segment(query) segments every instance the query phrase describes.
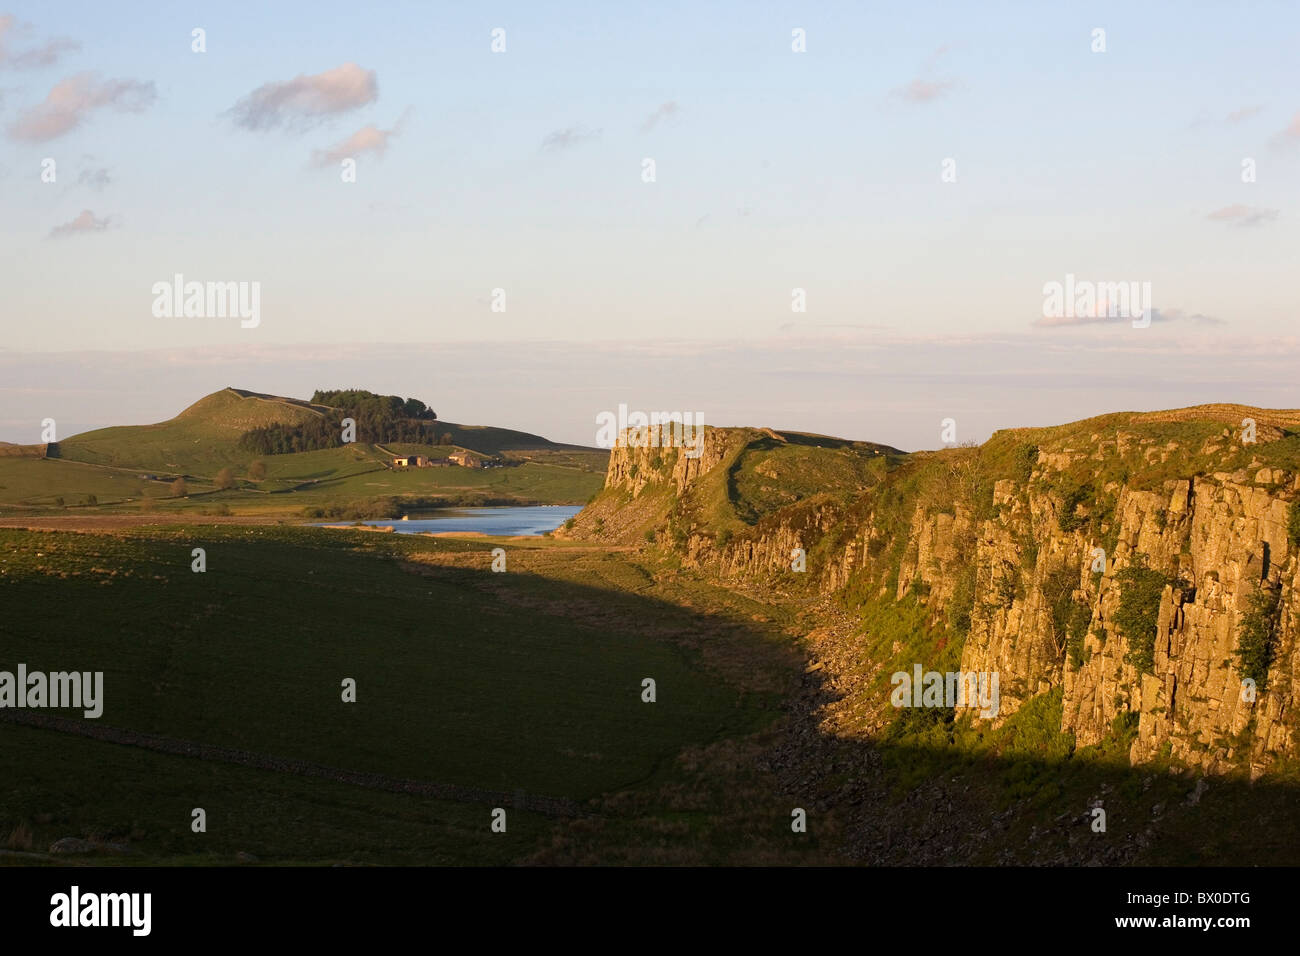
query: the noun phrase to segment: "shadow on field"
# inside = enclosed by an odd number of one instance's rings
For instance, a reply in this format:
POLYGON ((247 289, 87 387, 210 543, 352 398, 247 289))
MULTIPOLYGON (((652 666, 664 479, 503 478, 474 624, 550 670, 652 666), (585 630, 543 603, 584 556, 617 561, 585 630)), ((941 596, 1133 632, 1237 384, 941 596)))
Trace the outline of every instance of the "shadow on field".
MULTIPOLYGON (((684 784, 714 799, 711 837, 725 845, 727 827, 736 843, 721 862, 845 862, 884 865, 1292 865, 1300 863, 1300 794, 1293 782, 1171 772, 1168 766, 1128 767, 1128 740, 1112 741, 1104 752, 1055 761, 1027 755, 1009 757, 931 746, 837 737, 822 729, 823 709, 841 696, 788 637, 774 642, 772 630, 717 613, 685 609, 668 602, 535 575, 509 584, 516 597, 539 587, 547 592, 543 603, 580 621, 632 620, 644 636, 671 639, 697 652, 720 681, 755 694, 780 690, 770 705, 781 711, 781 720, 751 738, 752 750, 737 746, 716 762, 703 759, 660 800, 627 800, 636 812, 672 818, 684 784), (804 808, 816 851, 802 854, 789 822, 795 807, 804 808), (753 766, 744 768, 727 759, 743 753, 753 766)), ((507 586, 500 576, 464 569, 443 569, 467 585, 502 596, 507 586)), ((594 861, 601 858, 596 844, 575 857, 542 854, 543 862, 594 861)), ((687 843, 699 835, 686 829, 677 835, 687 843)), ((654 862, 674 859, 672 854, 655 853, 654 862)), ((591 830, 590 820, 574 826, 591 830)))
POLYGON ((237 851, 276 861, 673 864, 1294 864, 1300 860, 1300 810, 1291 784, 1196 777, 1076 757, 1060 763, 833 736, 823 728, 823 708, 841 695, 788 633, 797 626, 770 606, 600 550, 511 547, 509 573, 492 573, 491 545, 395 535, 293 528, 203 527, 113 535, 0 530, 1 669, 105 671, 106 705, 99 722, 62 711, 62 728, 0 726, 0 845, 22 853, 67 836, 124 841, 151 863, 193 854, 198 862, 227 862, 237 851), (198 837, 190 832, 189 808, 202 805, 219 825, 198 837), (512 808, 509 840, 488 830, 492 806, 512 808), (527 812, 548 798, 577 808, 572 819, 527 812), (358 704, 340 703, 340 676, 357 679, 358 704), (192 574, 189 554, 206 547, 209 571, 192 574), (791 830, 794 810, 806 812, 807 833, 791 830), (143 745, 148 734, 194 748, 143 745), (1105 832, 1094 832, 1094 806, 1105 811, 1105 832), (645 702, 645 678, 655 679, 655 702, 645 702))

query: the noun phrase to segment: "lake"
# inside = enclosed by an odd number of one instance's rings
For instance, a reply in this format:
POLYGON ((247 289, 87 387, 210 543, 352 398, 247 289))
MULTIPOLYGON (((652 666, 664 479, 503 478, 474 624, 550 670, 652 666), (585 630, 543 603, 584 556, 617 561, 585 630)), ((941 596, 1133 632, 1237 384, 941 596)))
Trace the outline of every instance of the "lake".
MULTIPOLYGON (((368 520, 360 523, 380 527, 392 526, 398 533, 478 532, 489 535, 509 536, 516 535, 538 535, 554 530, 583 509, 572 506, 537 506, 533 507, 492 507, 447 509, 437 512, 436 516, 409 520, 394 519, 368 520)), ((345 522, 326 522, 335 525, 345 522)))

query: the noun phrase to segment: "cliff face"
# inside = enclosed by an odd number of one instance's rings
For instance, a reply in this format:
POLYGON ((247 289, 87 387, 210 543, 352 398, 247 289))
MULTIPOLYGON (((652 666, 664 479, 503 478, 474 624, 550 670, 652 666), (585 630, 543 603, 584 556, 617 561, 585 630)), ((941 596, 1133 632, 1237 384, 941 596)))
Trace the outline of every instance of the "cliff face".
MULTIPOLYGON (((1062 728, 1081 746, 1099 743, 1118 723, 1137 723, 1130 762, 1166 760, 1211 773, 1247 768, 1253 777, 1298 754, 1295 685, 1300 669, 1296 596, 1300 575, 1297 545, 1300 451, 1275 413, 1231 408, 1227 412, 1169 413, 1101 419, 1055 429, 1001 433, 982 448, 891 457, 888 466, 865 446, 850 450, 868 464, 854 487, 831 487, 770 508, 784 461, 806 471, 840 449, 804 443, 797 461, 785 436, 756 429, 707 429, 698 459, 677 448, 618 448, 612 455, 605 490, 574 529, 580 535, 652 540, 673 550, 685 564, 745 587, 833 596, 852 608, 870 600, 918 601, 961 642, 961 670, 999 674, 1002 722, 1027 701, 1060 688, 1062 728), (1255 442, 1239 441, 1240 413, 1255 411, 1260 423, 1255 442), (1243 656, 1253 634, 1257 652, 1243 656), (806 570, 794 566, 801 550, 806 570)), ((870 639, 868 617, 860 640, 870 639)))
MULTIPOLYGON (((1118 488, 1110 554, 1094 552, 1108 543, 1083 530, 1061 531, 1058 516, 1061 503, 1031 486, 1027 505, 978 525, 976 547, 977 604, 983 601, 985 613, 975 613, 963 650, 962 670, 1000 674, 1003 715, 1008 715, 1027 699, 1063 684, 1063 727, 1083 746, 1100 742, 1119 715, 1138 715, 1138 735, 1129 756, 1134 764, 1165 755, 1212 773, 1247 763, 1256 776, 1278 757, 1293 756, 1295 652, 1294 590, 1300 570, 1287 534, 1288 501, 1242 476, 1222 474, 1201 479, 1167 481, 1159 492, 1118 488), (1250 701, 1235 655, 1249 597, 1263 587, 1282 588, 1274 665, 1268 670, 1267 689, 1250 701), (1119 572, 1140 562, 1179 580, 1160 589, 1150 671, 1130 662, 1134 641, 1114 626, 1123 595, 1119 572), (1079 661, 1065 652, 1069 637, 1052 617, 1064 579, 1071 592, 1064 598, 1088 609, 1079 661), (1020 590, 1003 583, 1012 575, 1021 577, 1020 590)), ((919 575, 940 593, 943 573, 957 567, 951 551, 926 568, 927 541, 942 535, 953 519, 943 515, 919 521, 915 564, 904 564, 899 595, 911 575, 919 575)), ((1264 468, 1259 482, 1272 485, 1273 471, 1264 468)), ((1011 486, 999 489, 1004 501, 1013 494, 1011 486)), ((1285 488, 1289 495, 1300 490, 1294 481, 1285 488)))

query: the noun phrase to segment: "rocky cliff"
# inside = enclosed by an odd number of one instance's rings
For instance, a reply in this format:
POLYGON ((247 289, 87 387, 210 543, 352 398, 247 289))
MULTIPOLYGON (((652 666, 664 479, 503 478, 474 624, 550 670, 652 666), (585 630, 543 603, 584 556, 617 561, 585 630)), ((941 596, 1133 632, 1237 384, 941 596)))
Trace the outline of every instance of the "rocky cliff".
MULTIPOLYGON (((1002 723, 1029 701, 1060 693, 1060 729, 1080 747, 1101 743, 1116 727, 1137 724, 1128 759, 1134 764, 1162 761, 1212 774, 1239 770, 1255 777, 1299 756, 1296 701, 1300 512, 1300 414, 1225 405, 1169 412, 1115 415, 1053 428, 1001 432, 983 446, 908 455, 882 446, 762 429, 706 429, 698 457, 668 443, 632 442, 612 451, 605 489, 575 523, 574 536, 665 547, 686 566, 779 597, 826 597, 862 617, 849 641, 868 646, 879 602, 913 602, 926 610, 930 625, 960 644, 961 671, 999 674, 1002 723)), ((867 711, 889 715, 877 686, 858 681, 867 711)))

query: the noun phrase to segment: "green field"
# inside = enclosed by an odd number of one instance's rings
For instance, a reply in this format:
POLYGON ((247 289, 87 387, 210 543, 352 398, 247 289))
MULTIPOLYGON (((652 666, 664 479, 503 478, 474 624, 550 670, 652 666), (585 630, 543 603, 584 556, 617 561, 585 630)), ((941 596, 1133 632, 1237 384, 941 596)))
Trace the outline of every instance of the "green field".
MULTIPOLYGON (((269 526, 159 529, 112 535, 0 530, 1 669, 104 671, 104 714, 92 724, 391 777, 598 806, 610 794, 662 786, 680 774, 673 760, 684 748, 750 735, 770 722, 789 659, 773 635, 758 637, 742 609, 720 603, 703 613, 645 593, 654 587, 654 573, 623 557, 549 545, 511 546, 511 571, 492 574, 490 544, 348 531, 269 526), (357 703, 341 701, 342 679, 357 681, 357 703), (190 570, 194 547, 206 549, 207 572, 190 570), (645 677, 657 682, 657 702, 640 700, 645 677)), ((330 781, 163 754, 0 721, 0 773, 23 784, 0 801, 0 839, 20 826, 37 832, 36 847, 64 835, 128 835, 144 861, 201 859, 240 851, 279 861, 499 862, 528 856, 565 824, 525 812, 508 847, 483 845, 490 806, 352 788, 330 781), (208 809, 211 841, 188 832, 189 808, 208 809)))

